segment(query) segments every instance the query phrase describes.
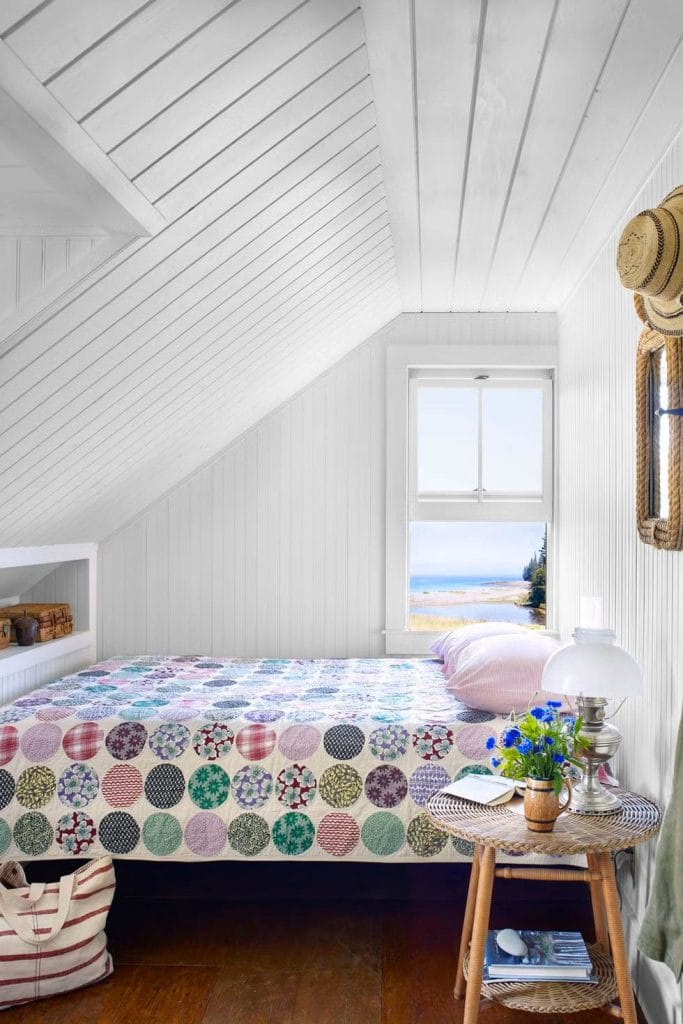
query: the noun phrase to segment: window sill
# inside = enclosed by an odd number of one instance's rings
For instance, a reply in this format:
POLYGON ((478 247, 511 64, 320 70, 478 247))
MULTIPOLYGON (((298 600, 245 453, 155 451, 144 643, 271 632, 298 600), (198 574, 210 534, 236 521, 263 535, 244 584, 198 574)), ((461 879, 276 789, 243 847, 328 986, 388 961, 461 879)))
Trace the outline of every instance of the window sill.
MULTIPOLYGON (((426 656, 432 654, 431 646, 437 638, 447 632, 447 629, 436 631, 424 631, 387 629, 384 631, 385 637, 385 651, 387 655, 402 656, 426 656)), ((533 631, 535 635, 550 637, 559 640, 561 635, 557 632, 549 629, 533 631)))

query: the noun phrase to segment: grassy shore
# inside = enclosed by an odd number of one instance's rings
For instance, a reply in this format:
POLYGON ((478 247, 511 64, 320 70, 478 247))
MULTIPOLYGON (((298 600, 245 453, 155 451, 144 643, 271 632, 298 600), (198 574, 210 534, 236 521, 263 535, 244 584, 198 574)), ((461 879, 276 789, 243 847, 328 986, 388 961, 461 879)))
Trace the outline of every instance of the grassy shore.
MULTIPOLYGON (((477 620, 457 618, 449 618, 442 616, 411 612, 410 615, 409 627, 411 630, 444 632, 458 628, 463 626, 470 625, 474 622, 483 622, 488 620, 482 618, 477 620)), ((545 629, 545 622, 540 623, 529 623, 526 628, 539 630, 540 629, 545 629)))

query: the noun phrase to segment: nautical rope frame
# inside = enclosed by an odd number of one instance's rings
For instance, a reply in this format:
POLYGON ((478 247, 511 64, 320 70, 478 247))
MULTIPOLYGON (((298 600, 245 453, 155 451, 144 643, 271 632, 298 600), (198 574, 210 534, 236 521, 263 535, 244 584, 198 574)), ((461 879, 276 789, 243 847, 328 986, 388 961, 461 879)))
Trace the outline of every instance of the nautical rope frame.
POLYGON ((682 497, 681 493, 682 477, 681 470, 683 431, 683 377, 682 338, 663 335, 647 326, 640 335, 636 358, 636 511, 638 532, 642 541, 662 549, 679 550, 683 548, 683 525, 681 513, 682 497), (667 518, 653 516, 653 482, 657 479, 656 466, 659 456, 659 418, 666 414, 669 420, 668 483, 669 494, 667 518), (663 347, 666 353, 668 398, 666 411, 660 409, 659 397, 652 385, 651 357, 663 347))

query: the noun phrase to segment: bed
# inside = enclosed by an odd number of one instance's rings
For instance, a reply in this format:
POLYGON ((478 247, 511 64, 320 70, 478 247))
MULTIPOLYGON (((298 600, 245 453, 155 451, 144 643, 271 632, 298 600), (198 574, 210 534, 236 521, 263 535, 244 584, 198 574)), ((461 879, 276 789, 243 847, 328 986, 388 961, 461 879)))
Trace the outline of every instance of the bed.
POLYGON ((435 829, 423 812, 427 798, 444 784, 469 772, 489 772, 486 739, 499 733, 505 719, 466 707, 447 691, 439 661, 429 659, 239 660, 193 656, 169 657, 114 658, 53 682, 0 710, 0 856, 20 860, 111 855, 133 859, 212 860, 217 859, 391 861, 454 861, 470 859, 471 846, 435 829))

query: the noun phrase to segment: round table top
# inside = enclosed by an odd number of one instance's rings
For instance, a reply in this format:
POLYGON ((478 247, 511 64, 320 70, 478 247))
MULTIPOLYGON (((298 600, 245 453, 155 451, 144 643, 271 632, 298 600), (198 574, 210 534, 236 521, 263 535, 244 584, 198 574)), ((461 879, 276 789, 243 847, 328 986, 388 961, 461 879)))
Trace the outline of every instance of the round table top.
POLYGON ((427 815, 436 826, 473 843, 515 853, 561 854, 610 852, 631 847, 647 840, 656 834, 660 825, 661 815, 657 806, 642 796, 625 790, 614 788, 621 801, 621 807, 610 814, 588 815, 570 812, 560 814, 551 833, 534 833, 527 829, 523 809, 523 798, 516 798, 503 805, 492 806, 482 805, 440 792, 435 793, 427 802, 427 815))

